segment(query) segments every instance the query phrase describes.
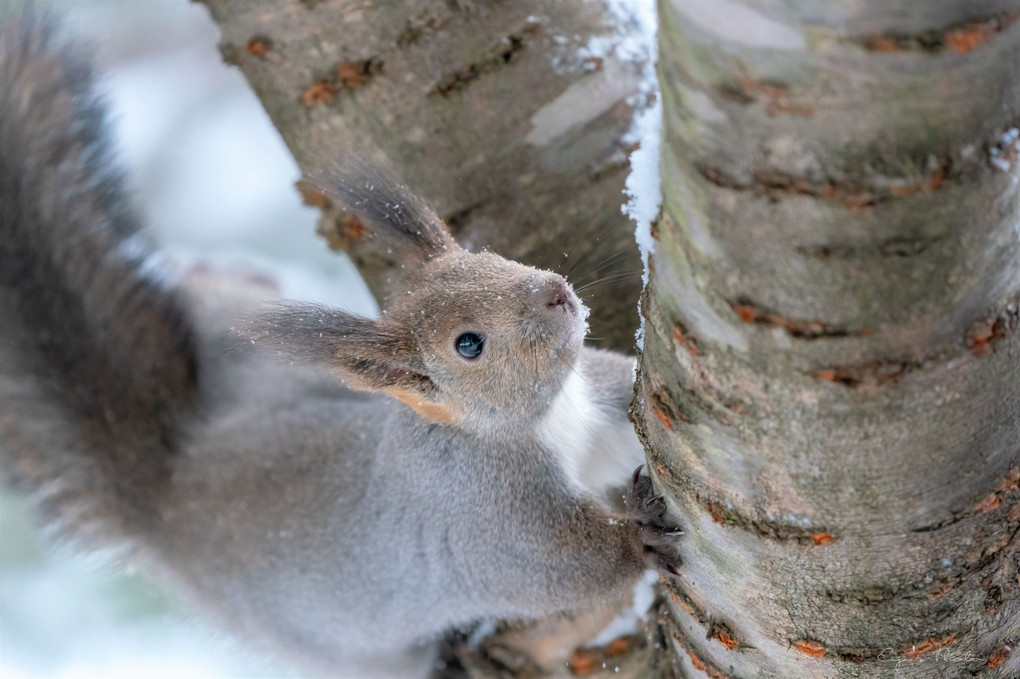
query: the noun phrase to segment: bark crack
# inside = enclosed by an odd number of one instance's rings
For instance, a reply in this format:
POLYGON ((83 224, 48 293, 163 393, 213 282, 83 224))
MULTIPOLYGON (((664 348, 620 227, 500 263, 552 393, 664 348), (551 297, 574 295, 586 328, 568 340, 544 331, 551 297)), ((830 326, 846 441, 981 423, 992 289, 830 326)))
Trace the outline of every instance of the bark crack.
POLYGON ((705 638, 719 643, 727 651, 748 649, 753 648, 747 644, 740 642, 730 626, 719 620, 717 616, 711 614, 696 605, 690 596, 686 594, 675 580, 669 580, 664 583, 664 588, 675 604, 693 618, 706 629, 705 638))
POLYGON ((997 343, 1014 334, 1020 321, 1020 308, 1016 302, 1009 304, 993 316, 983 319, 975 324, 968 333, 965 340, 967 346, 975 356, 980 357, 988 356, 994 352, 997 343))
POLYGON ((873 334, 875 330, 866 328, 858 329, 853 329, 817 320, 807 320, 787 318, 775 312, 759 306, 746 298, 729 301, 730 306, 742 321, 749 324, 768 325, 783 328, 791 337, 808 340, 831 338, 860 337, 873 334))
POLYGON ((732 82, 725 83, 718 88, 719 96, 725 100, 745 105, 760 104, 767 116, 788 115, 805 118, 813 117, 815 110, 814 106, 797 100, 791 93, 791 89, 788 84, 773 80, 759 80, 745 77, 732 82))
POLYGON ((944 190, 952 166, 948 158, 940 161, 936 160, 924 176, 885 178, 880 181, 849 180, 830 178, 819 178, 799 176, 778 169, 766 169, 755 171, 749 181, 737 179, 722 169, 704 161, 695 162, 695 168, 705 181, 717 187, 740 192, 752 191, 776 201, 791 196, 800 196, 823 200, 834 200, 852 213, 867 213, 882 203, 901 198, 944 190))
POLYGON ((882 387, 895 384, 909 374, 922 368, 924 363, 917 361, 870 361, 865 363, 828 367, 816 370, 809 374, 820 380, 836 383, 853 389, 882 387))
POLYGON ((999 508, 1004 504, 1016 503, 1020 504, 1020 496, 1016 495, 1020 489, 1020 467, 1013 467, 999 480, 994 491, 986 494, 969 509, 955 513, 952 517, 937 524, 916 528, 911 532, 918 533, 926 533, 940 530, 966 519, 999 508))
POLYGON ((430 96, 446 97, 465 89, 484 74, 492 72, 514 62, 525 48, 527 40, 540 29, 540 23, 528 20, 521 29, 504 37, 483 57, 478 60, 442 76, 430 92, 430 96))
MULTIPOLYGON (((946 350, 918 360, 876 360, 855 364, 828 366, 810 371, 806 374, 818 379, 842 385, 849 388, 876 388, 895 384, 908 375, 932 365, 944 363, 958 353, 954 350, 946 350)), ((998 311, 974 323, 961 339, 964 346, 976 357, 981 358, 993 354, 998 343, 1013 336, 1020 325, 1020 295, 1014 295, 1012 300, 1001 306, 998 311)))
POLYGON ((897 237, 872 244, 839 244, 807 245, 797 246, 796 250, 804 256, 824 260, 842 260, 846 259, 879 257, 884 258, 907 258, 917 256, 925 252, 934 245, 945 240, 945 236, 914 237, 897 237))
POLYGON ((861 36, 852 40, 869 51, 880 52, 922 51, 929 54, 940 54, 948 51, 958 54, 968 54, 987 44, 1020 20, 1020 11, 1009 13, 1002 13, 982 19, 956 23, 948 26, 913 33, 893 32, 861 36))
POLYGON ((747 516, 741 513, 730 504, 724 505, 720 502, 695 496, 697 503, 709 513, 714 522, 729 527, 735 527, 763 538, 779 541, 789 541, 808 546, 824 546, 834 542, 838 537, 827 530, 814 526, 805 526, 780 521, 772 518, 760 519, 747 516))
POLYGON ((671 618, 666 618, 670 635, 673 639, 688 656, 695 669, 706 674, 711 679, 737 679, 737 675, 726 671, 720 666, 704 656, 695 652, 693 642, 684 629, 671 618))

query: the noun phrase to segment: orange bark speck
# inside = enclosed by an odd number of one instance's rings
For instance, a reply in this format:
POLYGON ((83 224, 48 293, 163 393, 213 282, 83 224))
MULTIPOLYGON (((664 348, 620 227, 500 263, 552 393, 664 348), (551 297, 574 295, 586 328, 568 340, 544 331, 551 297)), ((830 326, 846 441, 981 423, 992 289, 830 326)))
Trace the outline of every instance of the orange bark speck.
POLYGON ((815 545, 826 545, 831 543, 834 539, 833 535, 823 532, 811 534, 811 539, 815 545))
POLYGON ((809 640, 802 640, 794 642, 793 646, 800 652, 814 658, 826 658, 827 652, 824 646, 818 642, 809 640))
POLYGON ((993 353, 995 344, 1001 337, 1004 331, 1000 318, 996 317, 982 321, 975 326, 968 336, 966 342, 973 355, 977 357, 982 357, 987 356, 993 353))
POLYGON ((830 369, 823 369, 815 372, 815 376, 819 379, 831 382, 835 382, 837 377, 837 371, 830 369))
POLYGON ((666 428, 672 430, 673 426, 672 422, 669 416, 657 406, 653 405, 652 409, 655 415, 666 428))
POLYGON ((874 51, 885 52, 896 52, 904 50, 899 43, 894 40, 884 37, 879 36, 871 38, 868 42, 868 47, 874 51))
POLYGON ((979 514, 995 509, 1001 505, 1001 497, 996 493, 992 493, 978 504, 974 509, 974 513, 979 514))
POLYGON ((705 664, 698 658, 692 650, 688 651, 693 667, 694 666, 697 670, 705 672, 707 668, 705 664))
POLYGON ((946 34, 945 43, 949 49, 960 54, 969 54, 977 48, 992 39, 996 33, 996 23, 983 23, 981 24, 972 24, 946 34))
POLYGON ((1001 664, 1011 653, 1011 647, 1005 647, 997 652, 989 659, 988 664, 989 668, 994 668, 1001 664))
POLYGON ((271 42, 266 38, 257 37, 251 39, 247 44, 247 49, 249 53, 257 57, 263 57, 267 54, 271 47, 271 42))
POLYGON ((674 592, 670 592, 672 600, 684 611, 688 614, 696 617, 697 612, 693 606, 687 601, 674 592))
POLYGON ((341 63, 336 68, 336 77, 342 89, 349 90, 356 89, 381 72, 382 66, 382 62, 374 57, 363 61, 341 63))
POLYGON ((758 317, 757 309, 752 306, 746 305, 737 305, 733 309, 744 323, 754 323, 758 317))
POLYGON ((328 82, 322 81, 316 83, 307 89, 301 96, 301 103, 307 106, 330 103, 337 97, 337 90, 328 82))
POLYGON ((725 515, 720 507, 713 503, 708 505, 708 510, 712 518, 715 523, 725 523, 725 515))
POLYGON ((685 344, 686 340, 684 334, 679 325, 674 324, 673 329, 673 334, 676 341, 680 344, 685 344))
POLYGON ((1002 481, 999 486, 1000 491, 1008 493, 1020 490, 1020 468, 1013 468, 1002 481))
POLYGON ((739 643, 732 637, 724 632, 719 632, 714 635, 711 638, 723 644, 728 651, 738 647, 739 643))
POLYGON ((941 640, 929 638, 920 644, 912 646, 908 649, 901 650, 898 654, 902 657, 913 660, 929 653, 934 652, 946 646, 950 645, 956 641, 955 636, 948 636, 941 640))
POLYGON ((674 338, 678 344, 686 348, 691 355, 696 356, 700 356, 700 351, 695 341, 687 336, 683 328, 678 324, 674 324, 673 329, 674 338))

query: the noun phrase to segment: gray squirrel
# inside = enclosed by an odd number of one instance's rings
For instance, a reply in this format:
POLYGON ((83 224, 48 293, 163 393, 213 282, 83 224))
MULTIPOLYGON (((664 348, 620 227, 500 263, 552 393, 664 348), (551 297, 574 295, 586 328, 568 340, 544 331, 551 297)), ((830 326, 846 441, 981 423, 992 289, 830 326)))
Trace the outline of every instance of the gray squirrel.
POLYGON ((608 487, 622 484, 644 455, 627 417, 635 366, 628 356, 583 347, 586 310, 564 278, 487 253, 469 253, 458 246, 432 209, 383 173, 343 160, 310 179, 327 195, 347 206, 399 255, 406 277, 378 320, 311 305, 288 304, 235 319, 201 310, 202 300, 163 271, 133 212, 107 145, 103 109, 93 90, 91 64, 61 37, 58 23, 46 11, 3 9, 0 16, 0 466, 5 483, 35 495, 49 518, 88 546, 120 546, 240 636, 288 656, 312 671, 353 676, 426 676, 434 664, 436 640, 450 630, 487 619, 529 619, 617 600, 649 566, 676 573, 675 537, 647 477, 635 473, 628 490, 626 515, 613 514, 604 499, 608 487))

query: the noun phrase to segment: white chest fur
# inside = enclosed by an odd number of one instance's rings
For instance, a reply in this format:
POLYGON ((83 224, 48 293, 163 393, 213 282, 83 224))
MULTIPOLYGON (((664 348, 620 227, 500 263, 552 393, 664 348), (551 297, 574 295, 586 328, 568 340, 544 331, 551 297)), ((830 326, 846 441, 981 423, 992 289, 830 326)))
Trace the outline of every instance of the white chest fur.
POLYGON ((565 382, 562 390, 554 400, 549 410, 538 425, 538 434, 545 445, 558 454, 568 480, 575 488, 602 496, 611 488, 624 486, 633 470, 645 460, 643 450, 631 424, 623 413, 615 412, 602 405, 582 373, 575 369, 565 382))

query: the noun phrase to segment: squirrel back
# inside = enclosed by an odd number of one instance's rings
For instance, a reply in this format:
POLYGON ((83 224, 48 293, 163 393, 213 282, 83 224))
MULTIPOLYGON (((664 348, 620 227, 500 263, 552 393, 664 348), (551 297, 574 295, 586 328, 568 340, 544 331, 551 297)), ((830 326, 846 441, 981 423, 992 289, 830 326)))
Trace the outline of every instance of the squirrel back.
POLYGON ((45 499, 44 504, 80 532, 98 527, 100 535, 134 533, 133 519, 146 515, 157 486, 165 484, 181 418, 196 397, 198 360, 191 324, 129 204, 120 172, 111 158, 103 108, 96 97, 91 63, 61 36, 58 24, 47 11, 6 8, 0 12, 0 319, 0 454, 8 481, 45 499))

